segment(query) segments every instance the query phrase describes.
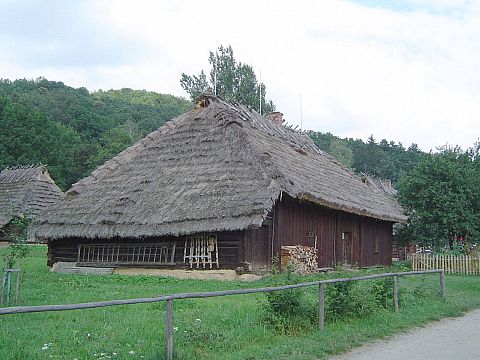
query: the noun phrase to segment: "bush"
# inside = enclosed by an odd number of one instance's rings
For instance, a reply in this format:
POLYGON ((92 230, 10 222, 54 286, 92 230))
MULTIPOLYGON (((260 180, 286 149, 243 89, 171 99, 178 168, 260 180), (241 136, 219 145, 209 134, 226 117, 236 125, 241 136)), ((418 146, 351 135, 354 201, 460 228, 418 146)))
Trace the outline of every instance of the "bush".
MULTIPOLYGON (((373 292, 376 304, 386 309, 393 304, 393 278, 387 277, 374 281, 372 287, 372 292, 373 292)), ((400 298, 399 301, 400 304, 400 298)))
POLYGON ((291 289, 287 290, 272 292, 265 294, 267 300, 263 307, 265 312, 264 319, 274 328, 275 332, 282 334, 292 334, 311 329, 316 320, 316 304, 307 302, 303 289, 291 289))
POLYGON ((372 312, 377 306, 375 299, 370 289, 362 284, 361 286, 355 282, 342 282, 326 286, 326 319, 330 322, 345 319, 351 317, 359 317, 364 316, 372 312))

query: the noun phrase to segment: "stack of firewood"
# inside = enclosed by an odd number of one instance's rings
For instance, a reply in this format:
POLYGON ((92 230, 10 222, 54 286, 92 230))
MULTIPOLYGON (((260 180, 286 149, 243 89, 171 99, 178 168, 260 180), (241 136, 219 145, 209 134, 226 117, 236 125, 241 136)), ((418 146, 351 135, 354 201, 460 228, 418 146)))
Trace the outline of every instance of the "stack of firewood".
POLYGON ((294 246, 282 246, 282 267, 284 271, 287 267, 297 274, 305 275, 307 274, 316 273, 318 270, 317 253, 315 248, 301 245, 294 246))

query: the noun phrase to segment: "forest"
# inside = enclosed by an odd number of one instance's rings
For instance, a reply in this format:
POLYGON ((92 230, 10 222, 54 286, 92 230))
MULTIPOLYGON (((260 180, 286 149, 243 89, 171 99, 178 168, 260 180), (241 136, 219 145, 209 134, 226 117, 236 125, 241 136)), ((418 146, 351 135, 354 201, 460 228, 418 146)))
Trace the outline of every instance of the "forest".
MULTIPOLYGON (((89 92, 86 88, 72 88, 60 82, 39 78, 35 80, 0 80, 0 170, 11 166, 41 163, 46 164, 52 177, 63 190, 67 190, 73 183, 88 175, 97 167, 127 147, 176 116, 186 111, 192 106, 192 102, 183 98, 141 90, 127 89, 89 92)), ((399 191, 399 198, 410 218, 410 223, 401 233, 398 239, 415 239, 416 242, 441 248, 457 240, 462 244, 478 242, 480 234, 480 148, 478 143, 467 149, 444 147, 429 153, 422 152, 415 143, 406 147, 400 143, 386 139, 376 140, 372 134, 367 140, 338 137, 332 134, 318 131, 306 131, 318 147, 336 158, 346 167, 359 174, 368 174, 384 179, 390 179, 399 191)), ((182 75, 181 82, 192 100, 196 93, 209 85, 205 78, 200 86, 194 82, 203 76, 182 75)), ((224 55, 233 58, 232 64, 245 76, 250 76, 253 91, 265 88, 264 84, 257 83, 255 76, 245 65, 236 65, 231 50, 224 55)), ((217 86, 234 101, 242 101, 241 90, 228 92, 220 82, 217 86)), ((265 100, 264 109, 275 109, 273 102, 265 100)), ((217 64, 222 62, 211 53, 211 64, 217 64)))
POLYGON ((86 176, 98 166, 141 138, 188 109, 192 103, 182 98, 139 90, 126 89, 90 92, 84 88, 75 89, 60 82, 50 81, 44 78, 33 80, 0 80, 0 169, 11 166, 41 163, 47 165, 50 173, 58 185, 64 190, 68 189, 73 183, 86 176))

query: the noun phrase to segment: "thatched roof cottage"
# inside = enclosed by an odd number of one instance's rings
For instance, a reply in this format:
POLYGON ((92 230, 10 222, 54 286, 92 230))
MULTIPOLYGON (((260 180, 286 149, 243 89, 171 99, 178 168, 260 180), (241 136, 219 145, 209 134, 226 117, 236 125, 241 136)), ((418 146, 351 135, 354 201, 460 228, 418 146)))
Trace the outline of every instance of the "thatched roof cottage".
POLYGON ((169 122, 98 168, 88 177, 73 185, 66 195, 39 223, 36 233, 39 238, 49 241, 49 265, 59 261, 74 261, 81 265, 105 265, 166 266, 212 268, 233 268, 244 266, 254 269, 268 268, 283 246, 301 244, 317 248, 319 267, 331 266, 340 261, 360 265, 389 264, 391 259, 392 225, 407 219, 398 203, 391 197, 372 189, 332 157, 318 149, 307 135, 282 127, 281 114, 275 113, 268 119, 244 106, 234 106, 212 95, 202 95, 193 109, 169 122))
POLYGON ((36 166, 22 166, 11 168, 7 168, 0 172, 0 241, 4 239, 12 221, 16 217, 27 217, 34 220, 49 206, 63 196, 63 192, 59 188, 52 179, 44 165, 36 166))

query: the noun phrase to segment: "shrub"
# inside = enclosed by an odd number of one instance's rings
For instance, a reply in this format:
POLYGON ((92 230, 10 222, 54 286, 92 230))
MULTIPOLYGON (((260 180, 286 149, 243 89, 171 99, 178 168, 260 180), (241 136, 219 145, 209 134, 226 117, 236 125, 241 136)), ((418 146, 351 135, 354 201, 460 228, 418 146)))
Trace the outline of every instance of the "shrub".
POLYGON ((331 322, 333 321, 345 319, 351 317, 359 317, 364 316, 372 312, 377 306, 375 299, 370 289, 363 284, 361 286, 355 282, 342 282, 326 286, 326 319, 331 322))
POLYGON ((310 329, 316 320, 316 305, 308 302, 302 289, 290 289, 281 291, 266 293, 266 303, 264 303, 264 318, 273 328, 277 333, 284 334, 293 334, 310 329))
MULTIPOLYGON (((386 309, 393 304, 393 278, 387 277, 374 281, 372 285, 372 292, 373 292, 376 304, 386 309)), ((399 302, 400 304, 400 299, 399 302)))

